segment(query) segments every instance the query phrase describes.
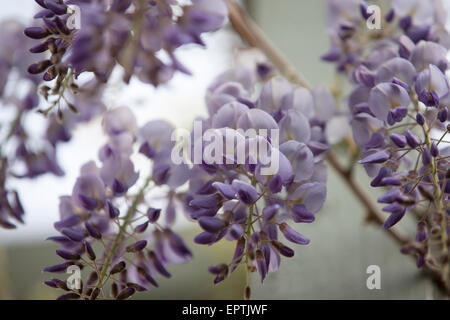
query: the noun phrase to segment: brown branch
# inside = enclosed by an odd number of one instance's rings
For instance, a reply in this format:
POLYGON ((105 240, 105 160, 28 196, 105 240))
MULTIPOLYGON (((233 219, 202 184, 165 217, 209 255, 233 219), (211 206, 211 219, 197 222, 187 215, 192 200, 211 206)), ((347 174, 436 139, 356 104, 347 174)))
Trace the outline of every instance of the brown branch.
MULTIPOLYGON (((229 8, 229 18, 233 27, 243 40, 253 47, 259 48, 282 74, 291 82, 307 88, 311 88, 307 81, 298 73, 288 59, 284 56, 282 52, 276 48, 243 8, 234 2, 234 0, 227 0, 229 8)), ((386 217, 379 209, 377 204, 352 177, 350 173, 339 161, 335 153, 330 151, 327 157, 328 162, 346 183, 351 190, 361 203, 367 210, 367 220, 382 226, 386 217)), ((450 295, 450 293, 445 289, 445 285, 442 281, 442 277, 439 271, 431 268, 424 264, 423 271, 429 275, 434 281, 438 288, 450 295)), ((390 228, 385 230, 398 244, 402 246, 410 242, 410 239, 396 228, 390 228)))
MULTIPOLYGON (((353 178, 348 174, 348 170, 344 168, 339 161, 337 157, 334 152, 329 152, 327 159, 330 164, 345 182, 355 195, 366 208, 368 216, 367 218, 369 222, 374 222, 380 225, 383 225, 385 218, 385 214, 381 213, 377 205, 373 199, 369 195, 363 191, 362 187, 355 182, 353 178)), ((395 228, 394 227, 387 230, 390 236, 392 236, 400 245, 404 245, 411 241, 406 236, 395 228)))
POLYGON ((252 47, 259 48, 267 57, 288 80, 306 88, 310 88, 310 86, 304 78, 295 71, 295 69, 288 59, 284 57, 280 50, 274 46, 264 33, 256 24, 242 7, 238 5, 232 0, 227 0, 229 8, 229 18, 233 27, 244 41, 248 43, 252 47))

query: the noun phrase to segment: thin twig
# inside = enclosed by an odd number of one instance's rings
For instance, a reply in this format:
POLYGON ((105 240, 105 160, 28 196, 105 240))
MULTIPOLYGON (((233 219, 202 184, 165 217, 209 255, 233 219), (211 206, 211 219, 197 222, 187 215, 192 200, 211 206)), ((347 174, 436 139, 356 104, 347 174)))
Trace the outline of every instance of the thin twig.
POLYGON ((245 42, 247 42, 250 46, 259 48, 267 57, 288 80, 306 88, 311 88, 308 82, 299 74, 295 70, 295 69, 288 59, 286 59, 283 55, 271 42, 260 28, 256 24, 242 7, 238 5, 232 0, 227 0, 229 8, 229 18, 233 27, 245 42))
MULTIPOLYGON (((377 205, 374 201, 368 194, 364 192, 361 186, 357 184, 351 176, 347 174, 348 170, 341 165, 336 155, 332 151, 328 155, 327 160, 335 170, 346 183, 364 206, 366 207, 367 211, 367 217, 368 221, 374 222, 380 225, 383 225, 385 219, 385 215, 381 213, 377 205)), ((410 240, 401 232, 395 228, 391 228, 387 230, 392 237, 401 245, 407 244, 410 240)))
POLYGON ((96 284, 95 288, 102 288, 106 282, 105 277, 108 271, 108 268, 116 252, 123 235, 126 231, 126 229, 129 224, 129 222, 135 213, 138 205, 144 196, 145 189, 146 189, 151 181, 151 177, 148 177, 145 182, 141 189, 139 191, 130 207, 125 215, 125 219, 120 227, 111 247, 111 248, 107 253, 105 262, 102 267, 102 271, 96 284))

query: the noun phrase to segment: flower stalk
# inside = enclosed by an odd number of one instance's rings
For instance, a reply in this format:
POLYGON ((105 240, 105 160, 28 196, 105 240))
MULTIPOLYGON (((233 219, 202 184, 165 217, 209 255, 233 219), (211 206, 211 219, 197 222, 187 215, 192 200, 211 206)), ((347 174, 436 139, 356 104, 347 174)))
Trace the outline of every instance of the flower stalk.
POLYGON ((136 196, 127 212, 111 247, 111 248, 107 254, 105 262, 102 267, 102 270, 94 290, 93 289, 92 295, 96 291, 95 289, 99 288, 103 288, 106 275, 112 259, 116 252, 118 246, 122 237, 126 231, 127 226, 128 226, 131 219, 134 215, 136 211, 138 205, 142 200, 144 196, 145 191, 152 180, 152 177, 148 177, 145 181, 143 185, 136 196))

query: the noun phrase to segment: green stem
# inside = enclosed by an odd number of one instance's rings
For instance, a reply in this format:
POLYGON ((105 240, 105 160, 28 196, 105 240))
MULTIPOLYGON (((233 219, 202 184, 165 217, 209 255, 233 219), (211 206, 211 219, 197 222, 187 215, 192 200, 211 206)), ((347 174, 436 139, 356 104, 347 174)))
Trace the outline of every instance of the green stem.
MULTIPOLYGON (((253 222, 252 220, 254 212, 254 208, 256 205, 256 203, 260 198, 262 195, 249 207, 249 214, 247 218, 246 229, 247 242, 250 241, 251 234, 251 230, 253 222)), ((250 272, 249 259, 249 255, 247 250, 248 246, 246 249, 246 269, 247 267, 246 273, 247 278, 246 280, 248 289, 250 286, 250 272)), ((252 184, 256 189, 256 184, 257 182, 255 178, 253 176, 252 180, 252 184)), ((244 289, 247 290, 247 288, 244 289)))
MULTIPOLYGON (((447 220, 447 214, 445 209, 443 200, 441 187, 439 181, 436 163, 437 160, 434 157, 431 162, 432 179, 434 188, 435 189, 436 207, 438 211, 441 216, 441 233, 442 253, 443 259, 442 280, 447 290, 450 291, 449 278, 449 253, 448 249, 447 220)), ((431 139, 429 135, 429 130, 426 122, 423 126, 423 131, 425 136, 426 144, 429 150, 431 149, 432 143, 431 139)))
POLYGON ((125 82, 129 82, 134 68, 134 59, 137 55, 136 52, 138 48, 144 20, 145 18, 145 14, 149 11, 151 7, 147 6, 145 0, 139 0, 137 4, 136 10, 133 18, 133 22, 131 35, 125 45, 125 48, 121 57, 122 62, 125 72, 124 78, 125 82))
POLYGON ((118 232, 108 253, 104 264, 103 265, 101 274, 96 285, 96 288, 100 288, 104 286, 103 280, 104 280, 112 259, 116 251, 120 241, 127 227, 130 220, 133 216, 136 211, 138 205, 141 201, 144 195, 145 190, 148 186, 152 179, 151 177, 148 177, 136 196, 133 202, 128 210, 121 226, 120 227, 118 232))

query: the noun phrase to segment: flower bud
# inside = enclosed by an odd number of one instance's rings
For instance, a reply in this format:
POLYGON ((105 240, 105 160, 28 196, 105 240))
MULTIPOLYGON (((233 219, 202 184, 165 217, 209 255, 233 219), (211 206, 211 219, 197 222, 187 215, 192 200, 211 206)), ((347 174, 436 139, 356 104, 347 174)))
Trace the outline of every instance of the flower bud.
POLYGON ((431 154, 429 149, 427 148, 429 147, 425 147, 422 153, 422 162, 425 166, 430 165, 431 161, 431 154))
POLYGON ((84 240, 84 245, 85 251, 90 260, 94 261, 95 259, 96 261, 96 256, 94 251, 92 247, 89 242, 85 241, 84 240))
POLYGON ((275 249, 282 255, 286 257, 293 257, 294 255, 294 251, 290 248, 286 246, 280 242, 275 240, 274 240, 271 242, 275 249))
POLYGON ((205 231, 212 233, 216 233, 220 231, 221 229, 225 227, 225 223, 221 220, 215 217, 202 217, 198 220, 200 225, 205 231))
POLYGON ((149 208, 147 211, 147 217, 150 223, 155 223, 158 219, 160 215, 161 211, 161 209, 149 208))
POLYGON ((112 275, 123 271, 126 267, 126 263, 124 261, 120 261, 111 268, 110 273, 112 275))
POLYGON ((84 233, 78 230, 66 228, 61 229, 61 233, 71 240, 75 242, 81 242, 84 238, 85 237, 84 233))
POLYGON ((408 129, 406 129, 405 132, 405 136, 408 144, 411 148, 415 148, 421 143, 419 138, 415 135, 408 129))
POLYGON ((96 300, 100 292, 100 289, 96 287, 97 288, 94 288, 90 295, 89 299, 92 300, 96 300))
POLYGON ((50 60, 44 60, 37 63, 35 63, 29 66, 28 71, 31 74, 38 74, 43 72, 49 67, 53 64, 52 63, 50 60))
POLYGON ((40 39, 44 38, 49 35, 49 33, 46 29, 39 27, 29 27, 24 30, 24 34, 30 38, 35 39, 40 39))
POLYGON ((224 264, 218 264, 220 265, 213 266, 208 268, 208 271, 213 274, 218 275, 224 276, 228 275, 228 265, 224 264))
POLYGON ((430 149, 430 152, 433 157, 438 157, 439 155, 439 149, 435 143, 433 142, 430 149))
POLYGON ((76 293, 69 293, 62 295, 57 298, 57 300, 75 300, 80 298, 80 296, 76 293))
POLYGON ((280 175, 278 174, 270 178, 270 179, 268 183, 269 188, 272 193, 275 194, 281 191, 282 189, 282 180, 280 175))
POLYGON ((303 245, 309 244, 310 240, 294 230, 285 223, 283 223, 279 225, 280 232, 281 231, 282 232, 286 239, 292 242, 303 245))
POLYGON ((113 219, 117 217, 120 213, 118 209, 108 200, 107 203, 108 212, 111 219, 113 219))
POLYGON ((244 291, 244 300, 250 300, 251 296, 251 290, 249 286, 246 286, 245 290, 244 291))
POLYGON ((387 161, 390 157, 390 156, 389 152, 385 150, 380 150, 382 151, 378 151, 369 155, 363 159, 359 161, 359 163, 364 164, 383 163, 387 161))
POLYGON ((116 300, 123 300, 127 299, 131 296, 136 292, 136 289, 134 288, 129 287, 125 288, 117 295, 116 300))
POLYGON ((140 240, 133 244, 126 247, 126 251, 129 252, 138 252, 143 250, 147 245, 147 241, 145 240, 140 240))
POLYGON ((92 271, 94 272, 91 272, 86 282, 87 285, 90 286, 94 284, 98 279, 98 275, 96 271, 92 271))
POLYGON ((61 273, 66 272, 67 267, 71 265, 71 263, 64 262, 59 264, 50 266, 43 269, 44 272, 55 273, 61 273))
POLYGON ((111 285, 110 290, 111 296, 114 298, 116 298, 118 294, 118 287, 117 283, 113 282, 111 285))
POLYGON ((149 223, 147 220, 146 222, 139 225, 135 228, 135 232, 137 233, 141 233, 145 232, 146 228, 147 229, 149 223))
POLYGON ((101 239, 102 237, 101 233, 97 230, 97 228, 93 226, 93 225, 88 222, 85 222, 85 226, 90 236, 96 239, 101 239))
POLYGON ((232 183, 233 188, 237 191, 238 198, 244 203, 248 205, 252 204, 256 201, 258 197, 258 193, 256 189, 251 185, 242 181, 234 179, 232 183))
POLYGON ((423 114, 419 112, 416 115, 416 120, 419 125, 423 126, 425 123, 425 118, 423 114))
POLYGON ((229 200, 235 198, 236 192, 232 186, 231 185, 219 182, 214 182, 212 185, 223 197, 229 200))
POLYGON ((78 260, 82 257, 77 253, 75 253, 64 250, 56 250, 56 254, 60 256, 62 258, 68 260, 78 260))
POLYGON ((407 142, 405 137, 399 134, 393 133, 389 136, 392 141, 397 147, 402 148, 406 146, 407 142))

